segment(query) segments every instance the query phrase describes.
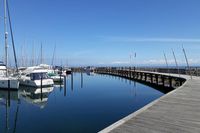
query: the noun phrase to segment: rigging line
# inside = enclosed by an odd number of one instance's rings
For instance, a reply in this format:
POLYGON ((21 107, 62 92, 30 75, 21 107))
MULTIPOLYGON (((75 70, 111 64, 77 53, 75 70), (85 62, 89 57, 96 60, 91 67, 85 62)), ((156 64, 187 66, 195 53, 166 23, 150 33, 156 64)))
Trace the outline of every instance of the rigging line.
POLYGON ((14 55, 15 64, 17 72, 18 73, 19 72, 18 67, 16 54, 15 47, 14 38, 13 33, 11 20, 10 13, 9 9, 8 0, 6 2, 8 17, 9 21, 9 25, 11 34, 12 44, 14 55))

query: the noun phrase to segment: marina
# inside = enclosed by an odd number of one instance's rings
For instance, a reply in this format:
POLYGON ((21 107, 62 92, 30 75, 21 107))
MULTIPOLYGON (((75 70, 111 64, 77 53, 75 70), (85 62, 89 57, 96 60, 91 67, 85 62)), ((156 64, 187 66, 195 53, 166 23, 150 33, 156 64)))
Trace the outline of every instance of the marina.
POLYGON ((178 1, 157 1, 137 0, 131 1, 113 0, 89 1, 69 0, 65 1, 61 0, 23 0, 19 1, 9 0, 0 0, 0 105, 0 133, 200 133, 200 61, 199 57, 200 43, 198 26, 200 22, 199 9, 200 2, 184 0, 178 1))

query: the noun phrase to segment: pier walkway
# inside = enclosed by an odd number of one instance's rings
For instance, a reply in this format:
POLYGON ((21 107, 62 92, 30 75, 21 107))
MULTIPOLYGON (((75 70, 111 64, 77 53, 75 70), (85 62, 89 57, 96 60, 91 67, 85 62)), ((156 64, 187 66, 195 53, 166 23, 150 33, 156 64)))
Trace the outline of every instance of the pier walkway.
MULTIPOLYGON (((181 86, 165 95, 137 111, 122 119, 101 131, 99 133, 109 133, 107 132, 114 133, 200 133, 200 77, 194 77, 191 80, 191 76, 180 75, 181 79, 182 78, 186 79, 186 82, 181 86)), ((175 74, 169 74, 176 77, 180 76, 175 74)))

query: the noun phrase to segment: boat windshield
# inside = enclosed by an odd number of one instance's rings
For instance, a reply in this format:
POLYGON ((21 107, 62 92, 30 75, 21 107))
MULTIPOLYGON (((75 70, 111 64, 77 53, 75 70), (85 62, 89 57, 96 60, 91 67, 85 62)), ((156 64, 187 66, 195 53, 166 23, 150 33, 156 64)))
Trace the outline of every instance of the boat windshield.
POLYGON ((45 73, 32 73, 30 74, 31 80, 40 80, 41 78, 44 79, 48 79, 49 78, 47 74, 45 73))

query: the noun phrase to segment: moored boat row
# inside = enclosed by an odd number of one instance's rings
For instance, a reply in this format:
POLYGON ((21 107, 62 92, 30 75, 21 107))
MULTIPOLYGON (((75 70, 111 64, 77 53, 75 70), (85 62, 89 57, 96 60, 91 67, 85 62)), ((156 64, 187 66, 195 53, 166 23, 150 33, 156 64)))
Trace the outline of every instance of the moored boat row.
MULTIPOLYGON (((44 65, 35 66, 24 68, 26 67, 20 68, 18 74, 9 74, 13 76, 6 76, 6 65, 3 64, 3 62, 0 62, 0 88, 3 89, 16 89, 16 91, 19 87, 19 85, 34 87, 49 87, 54 85, 55 82, 60 83, 64 82, 64 77, 62 77, 67 75, 65 74, 67 73, 63 74, 65 72, 57 70, 56 70, 49 66, 48 67, 44 67, 44 65)), ((46 64, 45 66, 47 66, 46 64)))

